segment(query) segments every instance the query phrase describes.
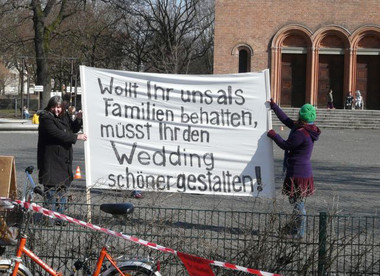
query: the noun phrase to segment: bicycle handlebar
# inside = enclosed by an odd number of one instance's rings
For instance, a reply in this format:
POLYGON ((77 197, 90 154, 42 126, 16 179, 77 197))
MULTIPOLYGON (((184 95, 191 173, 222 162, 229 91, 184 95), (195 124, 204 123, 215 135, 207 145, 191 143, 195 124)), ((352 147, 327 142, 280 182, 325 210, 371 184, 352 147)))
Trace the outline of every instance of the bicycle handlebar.
POLYGON ((32 166, 30 166, 26 168, 25 171, 26 173, 31 174, 33 173, 34 169, 34 167, 32 166))
MULTIPOLYGON (((32 188, 32 192, 33 192, 42 196, 44 196, 44 193, 41 187, 37 186, 34 181, 31 175, 33 173, 34 169, 34 167, 32 166, 30 166, 25 169, 25 171, 26 175, 32 188)), ((26 191, 26 186, 24 187, 24 191, 26 191)), ((24 184, 27 185, 26 183, 24 184)))

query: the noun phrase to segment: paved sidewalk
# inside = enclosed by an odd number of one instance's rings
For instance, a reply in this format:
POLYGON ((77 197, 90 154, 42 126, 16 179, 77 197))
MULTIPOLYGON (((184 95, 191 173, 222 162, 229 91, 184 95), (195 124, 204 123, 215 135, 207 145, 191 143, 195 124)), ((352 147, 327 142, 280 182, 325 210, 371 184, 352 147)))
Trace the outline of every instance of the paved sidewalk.
MULTIPOLYGON (((322 128, 320 139, 316 142, 312 158, 312 163, 315 181, 316 193, 307 199, 306 206, 308 214, 317 214, 322 211, 345 215, 359 215, 380 216, 379 198, 380 194, 380 148, 379 144, 380 130, 372 130, 332 129, 322 128)), ((158 204, 158 206, 166 207, 229 210, 244 210, 269 212, 273 209, 287 213, 291 213, 291 207, 286 197, 281 194, 281 189, 283 178, 281 174, 282 169, 283 151, 274 145, 276 200, 258 199, 250 197, 238 197, 216 196, 189 194, 145 193, 145 198, 141 200, 127 199, 137 205, 158 204)), ((37 131, 18 132, 8 131, 0 131, 1 140, 0 147, 0 155, 15 156, 16 160, 17 177, 20 187, 24 178, 24 169, 30 165, 36 166, 37 131)), ((85 180, 84 143, 80 141, 74 145, 74 159, 73 170, 79 165, 83 179, 80 181, 74 180, 72 192, 76 191, 74 187, 84 190, 85 180)), ((274 128, 285 140, 288 134, 287 130, 281 131, 279 127, 274 128)), ((21 124, 16 124, 19 128, 21 124)), ((37 176, 37 172, 33 175, 37 176)))

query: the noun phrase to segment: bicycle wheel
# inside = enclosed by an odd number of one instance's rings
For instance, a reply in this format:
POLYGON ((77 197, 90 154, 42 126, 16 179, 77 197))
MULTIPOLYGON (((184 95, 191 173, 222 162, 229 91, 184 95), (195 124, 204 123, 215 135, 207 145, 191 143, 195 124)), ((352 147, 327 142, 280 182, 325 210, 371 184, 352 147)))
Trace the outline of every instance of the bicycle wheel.
MULTIPOLYGON (((127 265, 129 266, 124 266, 120 267, 120 269, 124 274, 124 276, 156 276, 161 275, 160 273, 152 271, 152 270, 139 266, 133 265, 127 265)), ((115 269, 113 269, 113 270, 106 274, 103 275, 105 276, 115 276, 120 275, 118 271, 115 269)))
MULTIPOLYGON (((7 275, 6 273, 8 272, 8 275, 12 275, 10 274, 12 273, 9 273, 10 268, 11 270, 11 265, 7 264, 0 264, 0 275, 7 275)), ((28 273, 25 272, 21 269, 19 269, 17 275, 24 276, 28 276, 28 273)))

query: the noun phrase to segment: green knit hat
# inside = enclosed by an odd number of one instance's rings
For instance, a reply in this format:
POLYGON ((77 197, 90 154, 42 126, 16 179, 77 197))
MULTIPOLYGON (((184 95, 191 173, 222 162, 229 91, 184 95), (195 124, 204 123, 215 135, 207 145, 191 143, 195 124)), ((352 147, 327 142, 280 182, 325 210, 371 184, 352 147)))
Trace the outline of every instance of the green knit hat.
POLYGON ((308 122, 306 123, 311 123, 315 121, 316 117, 316 109, 310 104, 305 104, 300 108, 299 113, 299 118, 303 121, 308 122))

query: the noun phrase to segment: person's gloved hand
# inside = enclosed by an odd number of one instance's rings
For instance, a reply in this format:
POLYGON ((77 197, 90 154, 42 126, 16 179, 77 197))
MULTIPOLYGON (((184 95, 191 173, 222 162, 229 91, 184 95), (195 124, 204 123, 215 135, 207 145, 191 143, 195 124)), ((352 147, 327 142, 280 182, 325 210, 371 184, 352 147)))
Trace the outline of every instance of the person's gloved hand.
POLYGON ((276 132, 272 129, 267 132, 267 136, 271 138, 275 138, 274 137, 276 134, 276 132))
POLYGON ((76 118, 78 119, 82 119, 83 117, 83 115, 82 110, 79 110, 76 114, 76 118))
POLYGON ((268 101, 270 105, 271 109, 273 109, 273 107, 275 104, 275 103, 271 97, 269 101, 268 101))

